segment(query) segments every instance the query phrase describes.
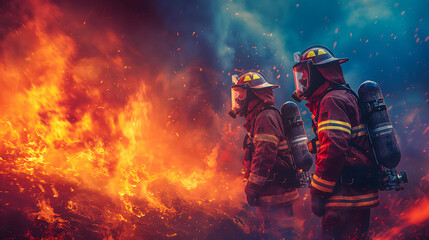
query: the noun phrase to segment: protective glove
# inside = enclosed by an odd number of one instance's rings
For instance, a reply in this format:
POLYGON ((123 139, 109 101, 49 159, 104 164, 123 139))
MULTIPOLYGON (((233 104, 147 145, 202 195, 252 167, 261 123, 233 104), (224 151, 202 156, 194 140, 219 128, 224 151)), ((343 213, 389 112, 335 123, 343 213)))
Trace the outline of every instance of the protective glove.
POLYGON ((251 206, 255 206, 256 198, 256 194, 250 193, 251 194, 246 194, 246 199, 249 205, 251 206))
POLYGON ((260 193, 263 188, 263 186, 255 184, 251 182, 247 182, 245 189, 246 197, 246 199, 249 205, 251 206, 255 206, 256 200, 260 193))
POLYGON ((311 199, 311 203, 312 211, 316 216, 321 217, 324 215, 325 211, 325 200, 317 196, 312 196, 311 199))

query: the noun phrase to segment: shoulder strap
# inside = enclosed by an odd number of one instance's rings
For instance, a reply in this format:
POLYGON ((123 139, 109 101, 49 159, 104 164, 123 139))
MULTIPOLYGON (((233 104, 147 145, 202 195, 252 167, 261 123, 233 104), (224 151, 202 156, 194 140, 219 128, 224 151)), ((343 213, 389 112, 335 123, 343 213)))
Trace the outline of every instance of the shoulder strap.
POLYGON ((265 110, 269 109, 274 110, 278 112, 281 118, 281 113, 279 109, 274 105, 266 105, 264 106, 260 109, 253 122, 252 130, 251 135, 252 136, 250 136, 253 141, 255 128, 256 119, 259 115, 261 113, 265 110))
POLYGON ((337 84, 339 85, 334 85, 327 88, 320 99, 317 106, 317 110, 315 118, 316 123, 319 119, 320 105, 324 97, 330 92, 336 90, 344 90, 354 95, 358 102, 358 106, 359 104, 359 98, 357 94, 350 88, 349 84, 337 84))
MULTIPOLYGON (((323 94, 321 98, 318 103, 317 110, 317 114, 315 117, 315 121, 317 122, 319 117, 320 105, 321 102, 325 95, 330 92, 336 90, 344 90, 352 94, 356 99, 358 104, 357 104, 362 113, 363 113, 360 103, 358 95, 350 88, 349 84, 338 84, 340 85, 335 85, 328 88, 323 94)), ((367 155, 366 151, 352 141, 350 143, 361 152, 367 156, 368 158, 371 156, 367 155)), ((316 124, 313 120, 312 122, 312 128, 316 135, 315 139, 317 138, 317 134, 315 131, 315 124, 316 124)))

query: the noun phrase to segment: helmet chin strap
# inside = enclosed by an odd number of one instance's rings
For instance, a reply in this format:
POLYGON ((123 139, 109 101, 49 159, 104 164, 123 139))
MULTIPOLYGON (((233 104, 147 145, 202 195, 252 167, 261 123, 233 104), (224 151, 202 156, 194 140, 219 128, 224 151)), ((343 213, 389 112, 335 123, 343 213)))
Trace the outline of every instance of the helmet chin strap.
POLYGON ((293 95, 292 93, 291 98, 297 102, 301 102, 302 100, 303 99, 299 98, 298 94, 295 92, 297 91, 293 92, 293 95))

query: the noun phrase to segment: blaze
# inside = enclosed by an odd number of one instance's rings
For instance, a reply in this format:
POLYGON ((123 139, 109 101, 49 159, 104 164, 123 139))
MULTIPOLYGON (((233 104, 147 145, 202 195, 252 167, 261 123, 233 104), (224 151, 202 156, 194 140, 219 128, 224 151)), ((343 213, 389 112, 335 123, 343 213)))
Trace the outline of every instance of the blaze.
POLYGON ((410 230, 404 231, 408 228, 412 227, 416 228, 416 226, 420 227, 424 229, 429 219, 429 199, 423 198, 424 199, 417 200, 413 206, 400 216, 394 227, 385 232, 377 234, 374 239, 394 239, 398 237, 404 238, 404 232, 409 234, 410 230))
POLYGON ((139 231, 137 225, 151 225, 147 221, 162 221, 171 236, 177 235, 173 221, 186 212, 204 212, 211 215, 224 216, 228 213, 240 211, 242 182, 238 176, 219 171, 218 162, 222 154, 221 147, 233 139, 238 130, 231 131, 229 135, 214 134, 205 127, 213 128, 217 131, 228 130, 228 125, 222 125, 223 119, 207 105, 194 98, 186 99, 190 93, 204 94, 195 89, 188 90, 183 76, 191 78, 192 69, 187 69, 176 76, 163 72, 153 72, 149 66, 156 63, 147 62, 147 68, 140 68, 133 59, 133 54, 112 29, 89 27, 85 20, 79 24, 72 22, 74 33, 66 32, 62 26, 66 25, 69 13, 64 13, 55 5, 47 1, 32 0, 21 3, 11 2, 12 7, 27 10, 30 14, 22 16, 21 24, 3 36, 1 44, 0 79, 0 158, 2 179, 19 188, 16 197, 2 191, 2 202, 25 214, 30 221, 43 220, 48 224, 52 234, 66 238, 66 235, 58 235, 56 228, 70 229, 73 225, 71 219, 78 218, 80 222, 97 221, 102 227, 93 231, 108 236, 134 236, 139 231), (194 104, 210 119, 205 126, 180 115, 184 104, 194 104), (17 201, 23 196, 31 197, 33 202, 22 211, 24 203, 17 201), (175 88, 161 87, 171 81, 175 88))

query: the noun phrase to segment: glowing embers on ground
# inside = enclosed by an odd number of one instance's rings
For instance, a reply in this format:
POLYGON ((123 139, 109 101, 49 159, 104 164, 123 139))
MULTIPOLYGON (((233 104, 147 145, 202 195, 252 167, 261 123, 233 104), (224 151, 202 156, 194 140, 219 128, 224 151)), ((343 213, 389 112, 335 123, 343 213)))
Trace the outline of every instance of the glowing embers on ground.
MULTIPOLYGON (((32 14, 27 18, 21 19, 21 25, 4 37, 2 44, 2 60, 0 64, 0 106, 2 110, 0 118, 0 191, 0 214, 7 217, 17 216, 17 226, 22 228, 9 234, 23 233, 27 236, 68 238, 72 236, 88 237, 149 236, 190 236, 207 235, 210 228, 224 219, 232 219, 232 213, 240 211, 242 188, 240 180, 217 170, 219 147, 218 139, 208 135, 206 129, 184 122, 167 125, 171 107, 166 100, 171 93, 156 92, 145 82, 145 78, 156 78, 160 81, 169 81, 169 76, 159 73, 147 74, 148 70, 136 71, 133 67, 133 57, 128 55, 122 43, 111 29, 99 29, 71 28, 78 33, 69 34, 58 23, 68 22, 69 13, 63 13, 54 5, 46 1, 28 1, 32 14), (240 197, 240 201, 229 201, 240 197)), ((180 91, 177 89, 168 89, 164 91, 180 91)))

